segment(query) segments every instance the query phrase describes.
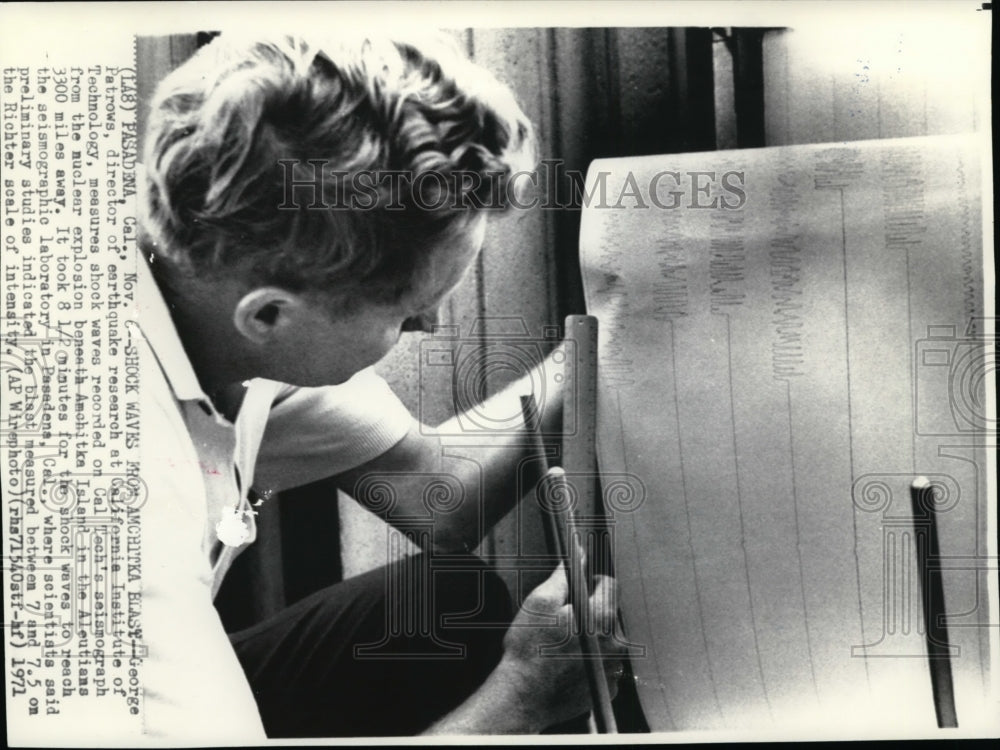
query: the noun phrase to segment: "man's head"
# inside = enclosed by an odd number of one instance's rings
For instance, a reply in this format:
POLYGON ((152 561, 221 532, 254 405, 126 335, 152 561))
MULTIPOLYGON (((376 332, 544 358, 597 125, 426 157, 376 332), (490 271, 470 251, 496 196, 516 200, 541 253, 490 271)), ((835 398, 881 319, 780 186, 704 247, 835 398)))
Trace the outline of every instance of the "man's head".
MULTIPOLYGON (((346 35, 317 41, 288 37, 265 40, 230 39, 223 35, 165 79, 152 104, 145 146, 146 190, 140 206, 144 251, 170 270, 172 278, 230 295, 231 321, 244 346, 271 348, 261 358, 281 356, 275 347, 296 350, 310 325, 350 327, 383 327, 376 340, 358 341, 360 351, 339 353, 355 370, 381 357, 397 336, 402 319, 441 302, 472 261, 482 241, 483 206, 504 207, 511 176, 530 163, 530 126, 508 89, 437 37, 417 43, 346 35), (299 306, 313 316, 295 318, 299 306)), ((351 373, 321 373, 330 363, 314 362, 299 373, 276 371, 254 373, 312 384, 338 380, 351 373)))

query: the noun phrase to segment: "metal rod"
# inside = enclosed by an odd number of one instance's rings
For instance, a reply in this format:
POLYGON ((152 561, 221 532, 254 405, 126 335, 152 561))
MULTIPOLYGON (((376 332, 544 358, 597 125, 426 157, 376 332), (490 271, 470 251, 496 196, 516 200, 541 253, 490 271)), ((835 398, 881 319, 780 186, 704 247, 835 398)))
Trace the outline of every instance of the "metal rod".
POLYGON ((562 560, 566 571, 570 603, 592 699, 591 728, 598 733, 608 734, 618 733, 597 638, 588 625, 586 614, 590 593, 588 582, 586 554, 574 529, 572 511, 564 501, 572 496, 573 491, 567 483, 565 471, 558 467, 548 468, 545 448, 540 431, 540 419, 533 395, 521 396, 521 404, 525 427, 531 439, 531 448, 541 460, 544 473, 541 485, 548 495, 541 509, 546 522, 548 540, 551 550, 562 560))
POLYGON ((915 534, 922 595, 922 607, 932 691, 937 721, 939 728, 954 728, 958 726, 951 667, 951 651, 948 639, 947 627, 944 622, 945 610, 945 599, 941 568, 937 528, 937 513, 934 507, 933 486, 926 477, 917 477, 911 485, 911 500, 915 519, 926 518, 927 522, 925 542, 919 534, 915 534))
POLYGON ((587 580, 586 555, 577 535, 573 530, 572 514, 561 507, 558 498, 568 498, 570 494, 564 470, 559 467, 551 467, 542 483, 551 498, 543 512, 551 528, 551 533, 557 544, 557 551, 564 564, 568 582, 570 604, 592 700, 592 715, 597 733, 606 734, 618 733, 616 725, 598 640, 587 620, 587 610, 590 592, 587 580))

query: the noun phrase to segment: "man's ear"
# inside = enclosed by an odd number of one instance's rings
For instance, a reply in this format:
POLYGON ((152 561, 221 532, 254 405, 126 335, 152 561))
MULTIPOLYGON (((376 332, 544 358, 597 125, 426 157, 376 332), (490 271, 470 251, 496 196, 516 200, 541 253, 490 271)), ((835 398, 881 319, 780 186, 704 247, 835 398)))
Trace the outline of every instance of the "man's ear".
POLYGON ((249 292, 242 297, 235 307, 233 321, 238 332, 251 342, 260 345, 266 344, 282 334, 298 323, 304 307, 304 301, 300 295, 277 287, 260 287, 249 292))

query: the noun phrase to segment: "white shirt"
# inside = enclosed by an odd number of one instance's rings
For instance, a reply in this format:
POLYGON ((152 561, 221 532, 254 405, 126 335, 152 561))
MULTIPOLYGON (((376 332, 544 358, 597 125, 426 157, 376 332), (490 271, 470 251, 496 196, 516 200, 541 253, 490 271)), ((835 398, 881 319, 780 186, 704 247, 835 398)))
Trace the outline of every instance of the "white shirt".
POLYGON ((172 322, 167 307, 143 259, 139 259, 139 329, 141 414, 140 475, 149 491, 142 513, 142 639, 148 650, 141 667, 144 736, 147 740, 234 744, 258 742, 265 738, 253 696, 212 603, 231 561, 257 537, 252 513, 246 513, 250 536, 240 548, 222 545, 216 534, 216 524, 227 509, 250 510, 246 491, 254 485, 263 495, 339 473, 377 457, 401 440, 414 422, 410 414, 384 381, 368 369, 342 385, 319 388, 299 388, 261 379, 251 380, 234 425, 224 418, 203 393, 172 322))

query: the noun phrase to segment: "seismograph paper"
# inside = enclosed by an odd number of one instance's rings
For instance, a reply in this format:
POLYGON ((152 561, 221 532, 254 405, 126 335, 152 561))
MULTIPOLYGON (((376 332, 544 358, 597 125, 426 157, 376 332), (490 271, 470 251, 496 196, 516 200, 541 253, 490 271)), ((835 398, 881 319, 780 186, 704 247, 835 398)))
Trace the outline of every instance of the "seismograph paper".
POLYGON ((959 728, 968 729, 996 721, 990 671, 995 651, 995 550, 988 548, 987 454, 996 445, 996 424, 987 407, 987 376, 995 370, 992 321, 984 316, 980 147, 972 138, 951 136, 606 160, 591 164, 581 231, 581 258, 588 309, 600 322, 598 450, 602 474, 628 473, 643 483, 645 499, 622 512, 610 511, 624 621, 642 706, 654 730, 748 729, 855 734, 861 729, 913 736, 935 731, 915 545, 925 541, 931 512, 913 512, 908 487, 917 474, 934 482, 942 567, 959 728))

